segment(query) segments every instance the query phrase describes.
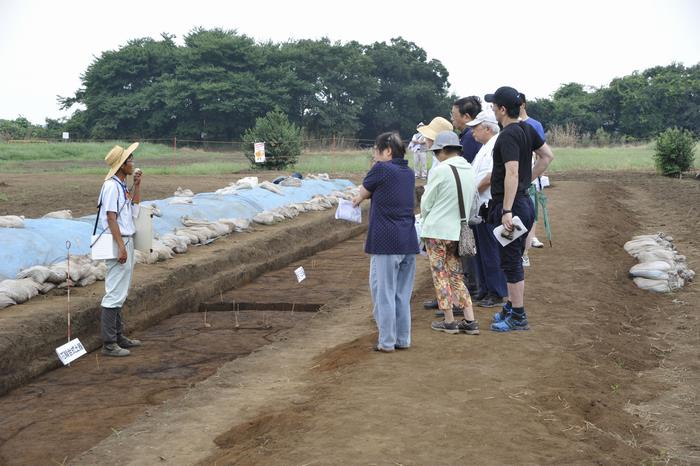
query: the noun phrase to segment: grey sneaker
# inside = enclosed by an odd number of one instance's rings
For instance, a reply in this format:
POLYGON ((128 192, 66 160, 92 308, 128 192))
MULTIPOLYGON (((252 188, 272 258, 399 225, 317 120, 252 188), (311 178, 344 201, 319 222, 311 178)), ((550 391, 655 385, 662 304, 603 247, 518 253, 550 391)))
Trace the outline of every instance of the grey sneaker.
POLYGON ((118 345, 122 348, 126 348, 137 347, 142 346, 142 342, 139 340, 135 339, 131 339, 127 337, 122 337, 122 338, 118 340, 118 345))
POLYGON ((465 333, 469 335, 479 335, 480 331, 478 321, 475 320, 471 322, 467 322, 464 318, 457 325, 459 331, 465 333))
POLYGON ((459 333, 458 325, 456 321, 450 322, 449 323, 443 320, 444 321, 435 321, 431 323, 431 329, 438 331, 440 331, 451 334, 455 334, 459 333))
POLYGON ((115 343, 108 343, 103 345, 102 354, 106 356, 118 357, 122 357, 130 355, 130 351, 121 347, 115 343))

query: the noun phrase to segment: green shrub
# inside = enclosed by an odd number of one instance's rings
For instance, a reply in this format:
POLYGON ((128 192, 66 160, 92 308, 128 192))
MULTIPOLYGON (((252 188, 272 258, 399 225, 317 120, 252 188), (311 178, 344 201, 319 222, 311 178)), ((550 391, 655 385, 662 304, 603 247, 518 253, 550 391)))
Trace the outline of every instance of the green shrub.
POLYGON ((690 169, 693 165, 694 155, 693 151, 694 143, 694 139, 691 131, 675 128, 669 128, 663 132, 657 137, 654 157, 657 170, 662 174, 667 176, 674 175, 678 175, 690 169))
POLYGON ((255 126, 244 133, 243 138, 243 150, 245 157, 250 161, 252 168, 280 169, 296 163, 301 152, 301 132, 299 128, 290 122, 285 114, 279 110, 275 110, 256 120, 255 126), (265 142, 265 149, 266 161, 262 163, 255 163, 254 152, 254 142, 265 142))

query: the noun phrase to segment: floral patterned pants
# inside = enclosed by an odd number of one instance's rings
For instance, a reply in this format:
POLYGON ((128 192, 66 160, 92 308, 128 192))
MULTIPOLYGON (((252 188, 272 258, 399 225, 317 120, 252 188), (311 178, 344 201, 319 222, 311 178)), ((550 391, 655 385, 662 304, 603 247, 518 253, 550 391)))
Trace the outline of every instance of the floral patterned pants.
POLYGON ((450 309, 452 305, 462 308, 471 308, 471 299, 464 282, 462 263, 457 254, 458 243, 454 241, 428 238, 423 238, 430 263, 433 281, 440 310, 450 309))

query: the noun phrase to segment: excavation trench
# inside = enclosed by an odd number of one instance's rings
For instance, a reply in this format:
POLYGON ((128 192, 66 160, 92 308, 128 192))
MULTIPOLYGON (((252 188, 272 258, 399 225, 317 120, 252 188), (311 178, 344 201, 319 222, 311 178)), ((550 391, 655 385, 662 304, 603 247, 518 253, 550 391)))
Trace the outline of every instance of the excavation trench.
MULTIPOLYGON (((277 228, 277 235, 264 233, 274 229, 265 229, 243 238, 243 242, 256 240, 253 236, 263 233, 255 248, 268 258, 276 249, 286 260, 269 260, 268 265, 252 262, 241 270, 239 261, 229 263, 229 269, 214 273, 207 260, 223 265, 221 254, 231 255, 223 241, 203 257, 191 258, 184 267, 196 275, 195 263, 207 263, 207 268, 185 293, 174 291, 180 300, 164 299, 159 307, 150 307, 147 315, 129 314, 127 320, 132 336, 144 341, 144 347, 134 349, 129 358, 105 358, 97 350, 87 354, 69 366, 47 372, 0 398, 0 464, 62 464, 127 426, 141 416, 150 416, 150 411, 162 402, 185 394, 198 382, 215 375, 222 365, 272 343, 286 339, 288 334, 314 317, 326 302, 358 287, 366 287, 368 262, 363 252, 361 233, 365 227, 332 222, 325 213, 312 226, 277 228), (299 283, 293 271, 300 266, 305 268, 307 278, 299 283), (225 288, 221 274, 234 277, 235 287, 225 288), (313 238, 305 243, 300 239, 309 237, 313 238)), ((152 279, 147 286, 153 292, 166 284, 152 279)), ((93 347, 94 334, 80 338, 93 347)), ((145 297, 148 293, 142 287, 136 294, 145 297)), ((90 305, 83 312, 90 312, 90 305)))

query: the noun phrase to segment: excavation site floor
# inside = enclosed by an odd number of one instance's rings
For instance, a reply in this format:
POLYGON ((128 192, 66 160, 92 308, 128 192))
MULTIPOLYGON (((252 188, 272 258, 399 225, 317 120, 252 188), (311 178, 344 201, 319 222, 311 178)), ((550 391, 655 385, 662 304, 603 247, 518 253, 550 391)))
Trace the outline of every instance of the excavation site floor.
MULTIPOLYGON (((0 464, 149 465, 294 465, 633 464, 700 464, 700 358, 699 295, 697 281, 674 293, 659 295, 637 289, 626 275, 635 260, 621 248, 633 235, 665 231, 696 272, 700 269, 699 211, 700 183, 694 180, 672 180, 645 173, 557 173, 549 195, 554 247, 531 251, 532 266, 526 270, 526 302, 532 330, 501 335, 487 330, 494 309, 475 308, 482 335, 449 335, 429 330, 433 315, 420 304, 434 294, 426 259, 419 258, 413 300, 412 348, 386 355, 369 351, 376 338, 367 283, 368 258, 362 253, 363 235, 269 272, 245 286, 214 292, 172 317, 135 334, 147 343, 127 359, 108 359, 89 353, 71 366, 50 372, 0 397, 0 464), (293 270, 303 265, 307 279, 298 284, 293 270)), ((541 223, 537 235, 544 241, 541 223)))

